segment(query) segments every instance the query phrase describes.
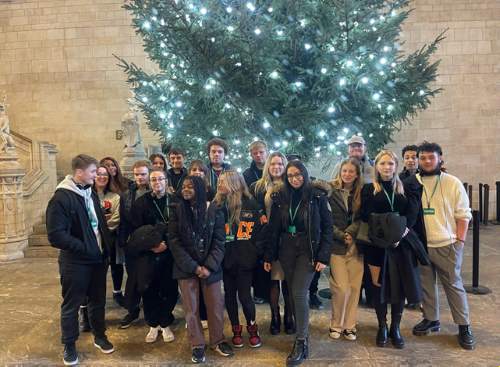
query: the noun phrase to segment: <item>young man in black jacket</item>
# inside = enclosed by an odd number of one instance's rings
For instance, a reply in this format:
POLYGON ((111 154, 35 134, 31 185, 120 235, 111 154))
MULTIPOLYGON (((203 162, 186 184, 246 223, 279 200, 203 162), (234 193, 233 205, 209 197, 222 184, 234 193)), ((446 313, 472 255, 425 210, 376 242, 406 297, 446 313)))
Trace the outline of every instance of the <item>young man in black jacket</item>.
POLYGON ((54 194, 49 203, 46 211, 48 240, 52 246, 61 250, 59 256, 59 267, 63 301, 61 308, 61 324, 62 342, 64 346, 64 354, 63 361, 65 365, 75 365, 79 362, 75 343, 79 336, 78 319, 78 310, 88 296, 88 310, 90 322, 94 336, 94 345, 104 353, 111 353, 115 350, 105 335, 105 316, 106 278, 108 262, 108 250, 110 242, 110 237, 98 198, 92 191, 91 187, 96 176, 96 168, 98 163, 95 158, 82 154, 73 158, 72 165, 73 175, 69 175, 58 185, 54 194))
MULTIPOLYGON (((163 240, 153 247, 137 255, 137 259, 141 258, 140 265, 136 266, 137 277, 141 280, 138 284, 143 298, 144 313, 145 319, 150 329, 145 339, 147 343, 155 342, 161 330, 164 342, 172 342, 175 338, 170 328, 174 320, 173 312, 178 298, 178 285, 176 280, 172 278, 173 260, 167 236, 166 229, 162 236, 163 240)), ((142 196, 134 202, 131 210, 132 226, 136 230, 143 226, 163 224, 166 228, 170 216, 171 204, 174 198, 166 192, 166 173, 160 169, 153 169, 150 174, 150 181, 152 191, 142 196)))
POLYGON ((134 259, 128 253, 126 245, 129 238, 133 230, 131 211, 133 203, 143 195, 150 191, 149 180, 149 175, 150 165, 149 161, 141 160, 134 163, 133 170, 134 182, 130 183, 128 190, 121 195, 120 202, 120 225, 118 231, 118 244, 125 249, 127 277, 125 292, 125 303, 128 312, 121 321, 119 328, 124 329, 130 327, 132 323, 138 319, 140 311, 140 304, 141 296, 136 287, 136 276, 134 259))

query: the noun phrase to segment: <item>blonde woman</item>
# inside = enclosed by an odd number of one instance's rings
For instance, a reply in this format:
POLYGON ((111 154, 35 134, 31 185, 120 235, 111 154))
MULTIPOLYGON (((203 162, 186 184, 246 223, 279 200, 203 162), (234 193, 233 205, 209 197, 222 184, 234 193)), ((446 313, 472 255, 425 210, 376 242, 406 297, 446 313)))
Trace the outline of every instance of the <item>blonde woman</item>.
MULTIPOLYGON (((404 347, 404 341, 400 331, 400 324, 402 316, 405 296, 409 303, 420 303, 422 295, 417 265, 417 250, 421 250, 422 245, 412 231, 391 247, 383 248, 368 245, 365 250, 365 254, 374 288, 374 306, 376 311, 379 327, 376 339, 377 346, 382 347, 386 346, 390 338, 394 347, 400 349, 404 347), (387 330, 387 304, 391 304, 391 327, 387 330)), ((372 213, 386 213, 393 212, 406 217, 407 221, 407 230, 414 225, 419 208, 419 198, 415 191, 403 185, 397 174, 398 166, 398 159, 394 152, 387 150, 383 150, 376 156, 373 183, 364 185, 362 193, 361 217, 363 221, 368 222, 372 213)))
POLYGON ((260 237, 262 225, 262 213, 256 201, 250 194, 243 177, 235 171, 227 170, 218 177, 217 193, 214 202, 217 207, 222 208, 225 217, 226 239, 225 244, 226 250, 223 263, 223 276, 226 308, 232 327, 233 334, 232 343, 234 347, 239 348, 244 346, 242 335, 242 326, 239 321, 238 310, 238 298, 241 304, 246 321, 250 347, 256 348, 262 345, 256 321, 256 313, 251 291, 254 270, 258 263, 258 258, 263 254, 263 243, 260 237))
MULTIPOLYGON (((281 319, 279 303, 280 293, 283 293, 284 305, 284 327, 286 334, 291 334, 295 333, 295 321, 293 313, 293 308, 283 270, 278 260, 272 263, 271 273, 265 272, 270 275, 270 292, 269 296, 271 312, 270 334, 275 335, 279 334, 281 330, 281 319)), ((251 185, 250 191, 257 201, 261 209, 266 213, 266 217, 269 218, 272 205, 271 195, 278 192, 284 183, 285 175, 285 168, 288 162, 285 156, 280 152, 273 152, 268 157, 264 166, 262 178, 251 185)))
POLYGON ((360 222, 359 214, 361 203, 362 175, 359 161, 354 158, 349 158, 342 161, 338 172, 330 184, 331 191, 328 199, 332 210, 333 228, 333 246, 330 261, 330 287, 332 294, 332 316, 329 336, 333 339, 339 339, 342 335, 348 340, 354 341, 357 337, 356 323, 357 309, 364 269, 363 257, 356 243, 356 237, 360 222))

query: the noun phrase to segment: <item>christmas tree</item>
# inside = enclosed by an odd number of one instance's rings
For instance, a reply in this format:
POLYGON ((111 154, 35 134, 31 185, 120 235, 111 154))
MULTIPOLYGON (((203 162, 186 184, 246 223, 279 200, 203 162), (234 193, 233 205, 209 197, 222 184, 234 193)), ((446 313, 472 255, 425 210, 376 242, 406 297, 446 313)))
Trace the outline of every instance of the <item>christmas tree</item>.
POLYGON ((120 58, 121 63, 150 128, 158 133, 165 144, 183 148, 191 158, 199 158, 206 155, 204 145, 213 135, 226 139, 231 147, 229 161, 237 165, 248 159, 248 143, 258 139, 266 141, 272 149, 300 154, 305 161, 344 154, 346 141, 353 134, 363 135, 373 151, 391 141, 391 135, 420 110, 425 109, 439 90, 430 87, 437 74, 438 62, 429 62, 443 36, 439 36, 428 45, 410 54, 403 54, 399 39, 402 23, 409 16, 408 0, 264 0, 260 1, 212 0, 132 0, 123 6, 132 13, 135 30, 143 38, 145 51, 158 66, 158 71, 148 72, 120 58))

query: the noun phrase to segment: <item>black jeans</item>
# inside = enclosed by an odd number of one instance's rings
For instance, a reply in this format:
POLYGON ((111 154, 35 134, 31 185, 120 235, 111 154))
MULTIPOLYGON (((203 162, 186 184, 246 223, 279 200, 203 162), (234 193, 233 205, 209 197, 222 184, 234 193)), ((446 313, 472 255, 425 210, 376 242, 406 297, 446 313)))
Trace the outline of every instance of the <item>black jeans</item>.
POLYGON ((90 325, 95 336, 103 336, 105 332, 105 313, 106 291, 106 277, 108 265, 106 260, 99 264, 87 264, 59 263, 60 279, 62 290, 63 301, 61 305, 61 340, 63 344, 69 343, 73 343, 77 340, 79 335, 78 318, 78 312, 80 305, 84 304, 88 296, 88 303, 87 303, 90 325))
POLYGON ((256 314, 255 307, 251 294, 251 288, 253 276, 253 269, 242 269, 235 266, 232 269, 223 269, 223 275, 226 309, 232 326, 233 325, 240 325, 238 314, 238 298, 241 303, 247 324, 249 326, 251 321, 255 321, 256 314))
POLYGON ((176 305, 178 297, 178 285, 177 280, 172 278, 173 259, 171 254, 164 254, 161 256, 156 256, 157 261, 155 262, 153 276, 149 286, 143 294, 144 317, 147 324, 151 327, 155 327, 160 326, 164 328, 171 325, 174 320, 173 311, 176 305))
POLYGON ((135 258, 126 255, 126 263, 127 277, 125 289, 125 303, 128 313, 132 315, 138 315, 140 311, 140 307, 141 295, 137 288, 135 269, 135 258))
POLYGON ((294 306, 297 331, 296 335, 298 339, 305 339, 309 333, 309 306, 308 302, 309 288, 315 272, 311 257, 311 252, 308 240, 305 235, 298 235, 294 237, 288 234, 283 234, 279 252, 279 260, 285 273, 285 277, 294 306))

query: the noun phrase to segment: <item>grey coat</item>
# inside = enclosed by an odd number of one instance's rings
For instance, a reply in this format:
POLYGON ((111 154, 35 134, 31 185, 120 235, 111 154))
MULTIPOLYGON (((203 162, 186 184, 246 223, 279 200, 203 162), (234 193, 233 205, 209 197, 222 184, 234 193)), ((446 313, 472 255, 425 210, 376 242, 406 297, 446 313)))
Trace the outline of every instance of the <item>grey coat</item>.
POLYGON ((343 190, 332 187, 328 199, 328 200, 332 210, 333 228, 333 245, 332 254, 339 255, 345 255, 347 251, 347 247, 344 242, 344 233, 349 233, 355 241, 359 229, 360 219, 359 215, 353 215, 352 210, 352 195, 349 196, 348 203, 348 207, 346 207, 342 191, 343 190))

